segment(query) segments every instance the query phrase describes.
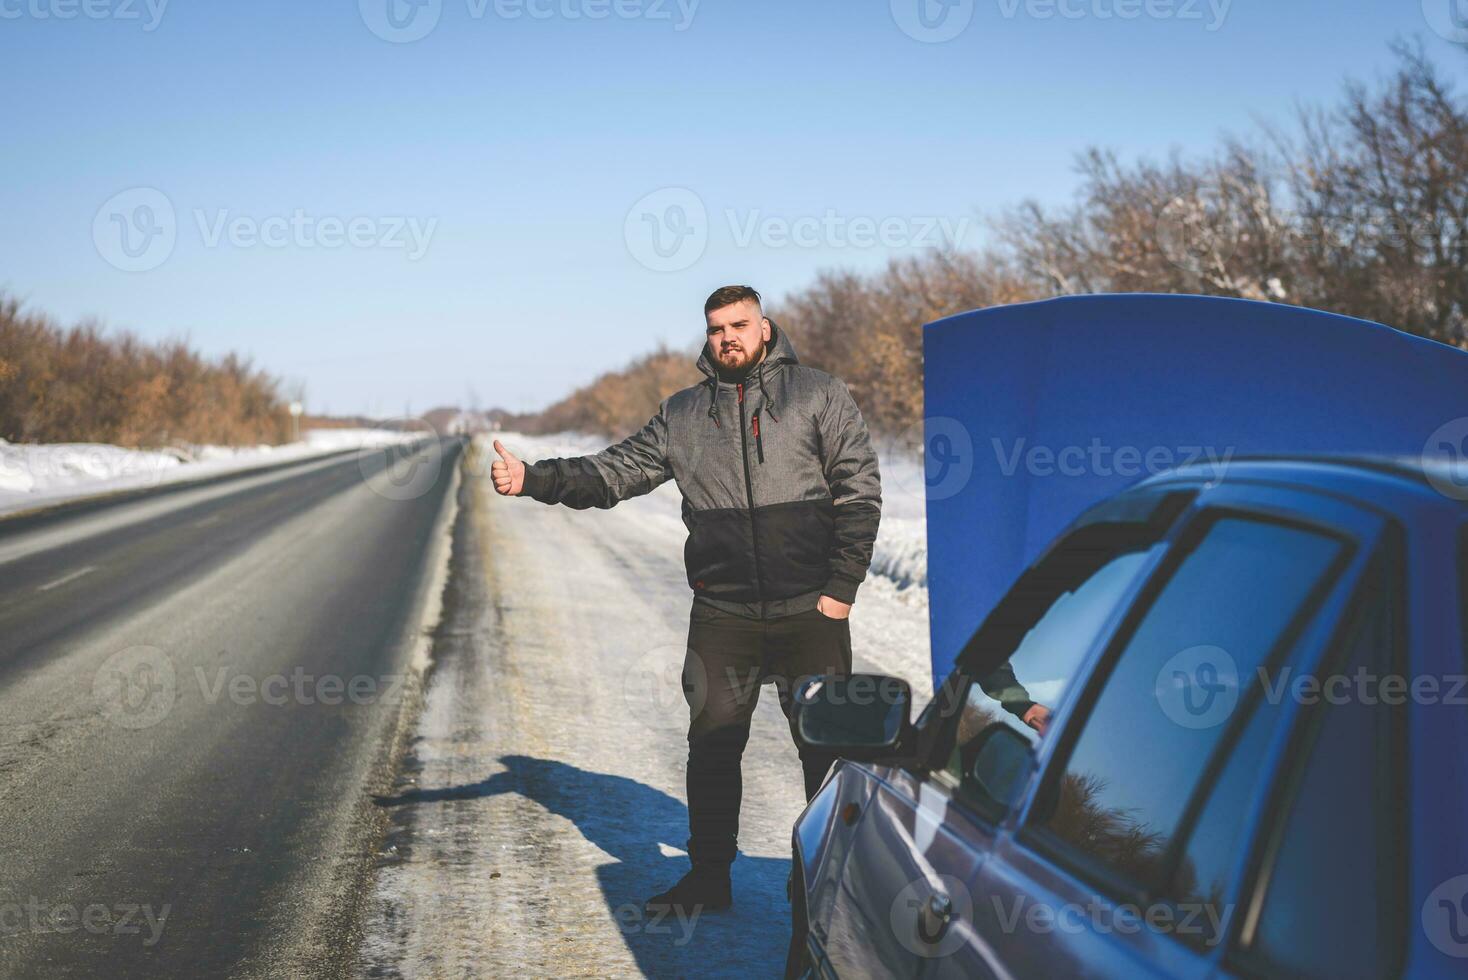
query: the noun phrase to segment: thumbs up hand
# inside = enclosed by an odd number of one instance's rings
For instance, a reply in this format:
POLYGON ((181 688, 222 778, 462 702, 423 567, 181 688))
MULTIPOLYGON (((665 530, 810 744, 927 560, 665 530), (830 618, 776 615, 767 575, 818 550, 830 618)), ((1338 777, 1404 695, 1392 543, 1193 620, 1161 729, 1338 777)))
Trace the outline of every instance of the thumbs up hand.
POLYGON ((521 460, 505 448, 497 438, 493 443, 493 448, 500 458, 492 463, 491 474, 496 491, 501 495, 514 496, 519 495, 523 492, 525 465, 521 460))

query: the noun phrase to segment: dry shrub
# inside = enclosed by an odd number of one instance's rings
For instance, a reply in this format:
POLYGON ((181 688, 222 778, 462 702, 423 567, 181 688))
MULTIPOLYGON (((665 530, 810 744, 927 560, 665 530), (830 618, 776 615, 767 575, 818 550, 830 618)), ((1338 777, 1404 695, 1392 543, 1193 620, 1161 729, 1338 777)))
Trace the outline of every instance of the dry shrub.
POLYGON ((100 442, 132 447, 157 447, 174 444, 235 445, 282 442, 290 436, 290 418, 276 380, 234 353, 209 361, 180 340, 148 345, 128 332, 105 332, 92 322, 64 328, 39 315, 23 312, 17 300, 0 296, 0 437, 13 442, 100 442))

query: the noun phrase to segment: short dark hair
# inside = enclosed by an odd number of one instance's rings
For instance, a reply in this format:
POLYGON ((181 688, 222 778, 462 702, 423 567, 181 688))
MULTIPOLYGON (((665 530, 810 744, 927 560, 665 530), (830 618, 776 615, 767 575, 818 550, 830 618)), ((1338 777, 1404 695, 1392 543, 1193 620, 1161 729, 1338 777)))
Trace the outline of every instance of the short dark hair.
POLYGON ((705 316, 713 311, 748 300, 752 300, 762 308, 762 298, 759 292, 749 285, 728 285, 715 290, 708 298, 705 304, 705 316))

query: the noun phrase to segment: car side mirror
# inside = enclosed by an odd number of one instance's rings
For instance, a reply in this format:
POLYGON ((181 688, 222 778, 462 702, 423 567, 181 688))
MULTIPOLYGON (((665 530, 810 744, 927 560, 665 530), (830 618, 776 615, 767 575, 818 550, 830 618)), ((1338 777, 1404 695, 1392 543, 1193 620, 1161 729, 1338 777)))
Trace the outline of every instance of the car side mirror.
POLYGON ((871 761, 899 754, 903 740, 910 727, 912 697, 909 685, 899 678, 873 674, 854 674, 846 677, 813 677, 800 684, 795 694, 796 734, 802 745, 856 761, 871 761))
POLYGON ((990 806, 1007 811, 1017 803, 1035 769, 1036 761, 1031 742, 1008 723, 999 720, 983 729, 965 749, 963 788, 990 806))

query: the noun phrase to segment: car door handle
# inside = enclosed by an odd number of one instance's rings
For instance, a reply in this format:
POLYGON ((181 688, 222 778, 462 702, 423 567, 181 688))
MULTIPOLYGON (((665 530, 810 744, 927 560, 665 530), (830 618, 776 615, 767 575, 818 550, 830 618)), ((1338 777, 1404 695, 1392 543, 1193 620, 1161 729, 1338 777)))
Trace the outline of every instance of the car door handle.
POLYGON ((920 909, 918 915, 917 932, 920 939, 930 945, 939 943, 947 931, 954 915, 952 901, 945 895, 934 893, 920 909))

